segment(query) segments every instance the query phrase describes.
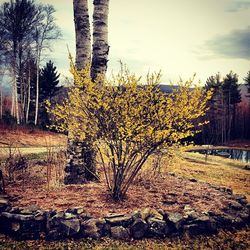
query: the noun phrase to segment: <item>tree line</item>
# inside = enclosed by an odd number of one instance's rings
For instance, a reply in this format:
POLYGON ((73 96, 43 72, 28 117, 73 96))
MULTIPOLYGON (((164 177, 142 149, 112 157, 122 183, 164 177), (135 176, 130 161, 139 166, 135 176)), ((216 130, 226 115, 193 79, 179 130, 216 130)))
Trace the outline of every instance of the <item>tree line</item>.
MULTIPOLYGON (((231 71, 223 78, 220 73, 209 77, 206 82, 205 87, 206 90, 212 90, 213 94, 211 99, 208 103, 209 109, 205 118, 210 122, 203 129, 198 139, 199 143, 212 144, 224 144, 232 140, 239 139, 250 139, 250 95, 248 95, 248 105, 245 107, 240 106, 242 99, 242 95, 239 83, 239 79, 237 74, 231 71)), ((249 94, 250 92, 250 70, 244 79, 244 84, 246 87, 249 94)))
MULTIPOLYGON (((49 96, 45 96, 47 92, 53 92, 57 89, 53 87, 58 84, 58 75, 54 67, 52 62, 48 62, 43 70, 40 69, 41 65, 41 61, 44 55, 51 50, 51 43, 62 36, 59 27, 56 25, 54 16, 55 10, 53 6, 49 4, 45 4, 37 3, 33 0, 17 0, 3 3, 0 7, 0 59, 1 75, 7 75, 11 85, 11 109, 10 114, 15 120, 17 124, 31 122, 36 125, 38 124, 39 108, 42 108, 42 101, 49 96), (53 72, 54 81, 51 86, 52 90, 48 90, 48 85, 46 79, 49 71, 53 72)), ((1 93, 1 111, 2 109, 2 95, 1 93)), ((3 116, 2 110, 1 117, 3 116)))

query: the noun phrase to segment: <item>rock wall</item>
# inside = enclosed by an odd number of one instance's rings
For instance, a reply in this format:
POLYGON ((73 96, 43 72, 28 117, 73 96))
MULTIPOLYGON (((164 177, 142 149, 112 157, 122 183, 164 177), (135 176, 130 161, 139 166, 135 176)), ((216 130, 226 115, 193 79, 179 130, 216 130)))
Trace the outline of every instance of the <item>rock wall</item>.
MULTIPOLYGON (((157 210, 148 208, 136 211, 130 214, 108 214, 102 218, 95 218, 89 214, 82 208, 70 208, 65 211, 57 212, 52 210, 48 211, 44 211, 36 206, 20 207, 12 207, 6 195, 0 195, 0 232, 19 240, 37 239, 56 240, 63 240, 69 238, 87 238, 98 239, 106 236, 121 240, 149 238, 160 238, 187 233, 191 235, 206 234, 211 234, 216 233, 218 229, 223 228, 223 229, 240 228, 249 224, 250 220, 250 205, 247 201, 245 196, 236 195, 232 195, 234 199, 220 214, 215 214, 211 212, 198 213, 189 205, 185 206, 182 213, 168 213, 161 210, 157 210)), ((226 188, 223 192, 229 192, 226 188)))

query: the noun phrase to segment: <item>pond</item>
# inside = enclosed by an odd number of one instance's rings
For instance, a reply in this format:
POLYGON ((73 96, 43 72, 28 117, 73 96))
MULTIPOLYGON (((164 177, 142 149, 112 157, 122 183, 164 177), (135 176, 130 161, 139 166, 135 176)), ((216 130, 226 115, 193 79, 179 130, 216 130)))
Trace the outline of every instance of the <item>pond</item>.
POLYGON ((246 163, 250 163, 250 150, 237 149, 229 148, 224 148, 220 149, 202 149, 192 150, 189 152, 195 152, 203 154, 214 155, 232 159, 239 160, 246 163))

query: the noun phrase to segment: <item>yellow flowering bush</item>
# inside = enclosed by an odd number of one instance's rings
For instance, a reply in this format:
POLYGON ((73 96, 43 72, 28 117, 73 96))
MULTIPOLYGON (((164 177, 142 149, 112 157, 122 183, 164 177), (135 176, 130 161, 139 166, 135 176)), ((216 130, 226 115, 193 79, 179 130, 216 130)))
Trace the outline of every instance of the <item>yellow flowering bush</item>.
POLYGON ((179 87, 171 93, 163 93, 159 88, 160 74, 152 74, 147 76, 146 84, 141 84, 141 79, 130 73, 126 68, 122 67, 120 72, 109 80, 99 78, 96 82, 92 82, 89 75, 89 68, 78 72, 72 63, 71 69, 74 79, 74 86, 70 89, 68 98, 61 104, 57 104, 54 108, 49 108, 54 117, 57 122, 56 129, 60 131, 70 131, 69 135, 75 139, 83 140, 90 136, 94 146, 99 153, 108 188, 114 199, 120 199, 124 197, 130 185, 150 155, 161 148, 171 145, 183 139, 194 135, 205 122, 200 122, 200 117, 204 116, 207 109, 206 105, 207 101, 211 96, 210 92, 205 93, 200 87, 192 85, 192 80, 179 83, 179 87))

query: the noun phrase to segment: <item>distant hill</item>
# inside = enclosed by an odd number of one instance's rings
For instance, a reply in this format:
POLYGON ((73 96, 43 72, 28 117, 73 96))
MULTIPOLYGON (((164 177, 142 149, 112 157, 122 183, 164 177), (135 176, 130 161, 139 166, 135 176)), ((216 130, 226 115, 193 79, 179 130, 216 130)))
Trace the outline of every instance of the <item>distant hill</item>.
POLYGON ((178 89, 178 86, 164 84, 160 84, 159 86, 162 92, 169 93, 170 93, 174 90, 172 89, 178 89))

